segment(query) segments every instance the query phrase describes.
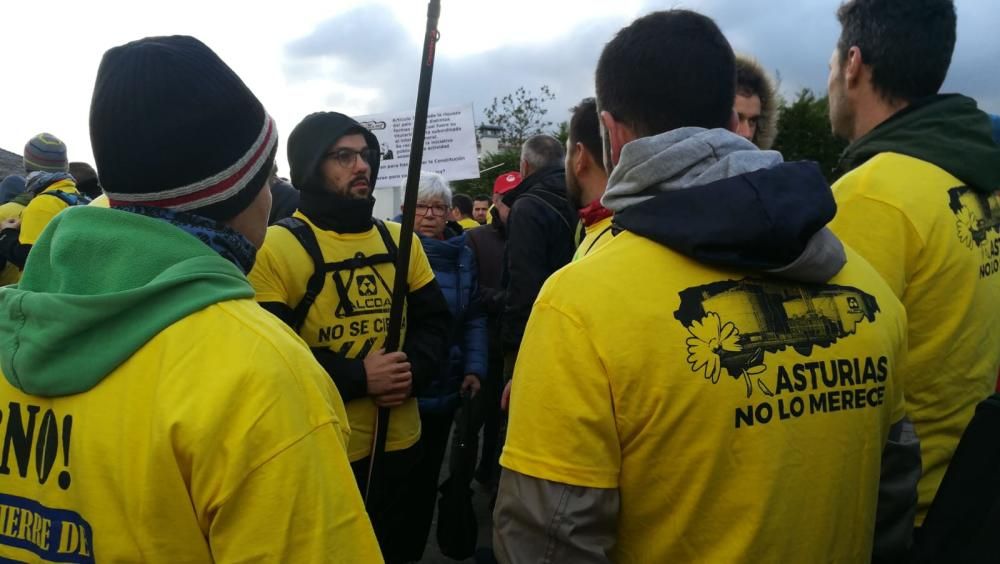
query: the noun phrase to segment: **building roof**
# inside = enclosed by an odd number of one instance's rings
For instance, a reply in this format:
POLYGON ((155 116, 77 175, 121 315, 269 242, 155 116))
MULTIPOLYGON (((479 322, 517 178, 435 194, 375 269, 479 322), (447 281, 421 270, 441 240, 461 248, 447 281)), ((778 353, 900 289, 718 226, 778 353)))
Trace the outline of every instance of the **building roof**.
POLYGON ((0 179, 13 174, 25 175, 22 155, 11 152, 0 148, 0 179))

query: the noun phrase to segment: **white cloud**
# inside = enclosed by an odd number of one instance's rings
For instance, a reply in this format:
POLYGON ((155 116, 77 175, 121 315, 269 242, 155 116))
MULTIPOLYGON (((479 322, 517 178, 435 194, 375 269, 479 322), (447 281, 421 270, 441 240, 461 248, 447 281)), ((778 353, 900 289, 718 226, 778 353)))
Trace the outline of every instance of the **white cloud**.
MULTIPOLYGON (((284 147, 289 131, 309 112, 334 109, 350 113, 406 110, 413 106, 427 3, 423 0, 340 1, 222 2, 183 0, 157 4, 108 0, 83 2, 55 0, 40 8, 27 2, 5 3, 0 47, 5 55, 0 90, 0 147, 19 153, 28 137, 45 130, 65 139, 72 159, 94 162, 89 148, 88 113, 94 78, 103 52, 113 46, 148 35, 192 34, 206 42, 243 78, 277 120, 284 147), (335 26, 323 24, 352 11, 364 17, 338 19, 335 26)), ((566 118, 566 109, 592 91, 592 72, 601 48, 617 29, 645 10, 675 7, 677 2, 630 0, 578 0, 574 2, 443 0, 432 104, 473 103, 479 113, 494 97, 523 86, 534 89, 547 83, 557 95, 548 117, 557 122, 566 118)), ((825 87, 826 62, 839 30, 834 13, 839 2, 689 0, 681 5, 714 16, 736 49, 755 54, 767 68, 780 70, 786 95, 807 86, 822 94, 825 87)), ((1000 12, 991 0, 964 0, 959 3, 959 38, 947 87, 978 98, 985 109, 1000 113, 1000 75, 994 68, 1000 56, 1000 38, 991 28, 1000 12)), ((286 170, 283 148, 279 152, 279 165, 286 170)))

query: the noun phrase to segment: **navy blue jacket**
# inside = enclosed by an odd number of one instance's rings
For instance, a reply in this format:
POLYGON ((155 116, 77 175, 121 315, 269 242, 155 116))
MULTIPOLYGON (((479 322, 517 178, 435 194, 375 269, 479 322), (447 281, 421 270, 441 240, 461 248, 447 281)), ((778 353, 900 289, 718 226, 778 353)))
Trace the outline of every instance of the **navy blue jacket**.
POLYGON ((451 410, 458 406, 461 383, 465 375, 472 374, 484 380, 487 374, 488 339, 486 314, 479 301, 478 294, 477 269, 473 252, 466 244, 466 234, 462 234, 443 240, 437 240, 421 236, 421 242, 452 315, 452 324, 450 335, 448 361, 441 366, 438 375, 418 398, 420 410, 424 412, 451 410))

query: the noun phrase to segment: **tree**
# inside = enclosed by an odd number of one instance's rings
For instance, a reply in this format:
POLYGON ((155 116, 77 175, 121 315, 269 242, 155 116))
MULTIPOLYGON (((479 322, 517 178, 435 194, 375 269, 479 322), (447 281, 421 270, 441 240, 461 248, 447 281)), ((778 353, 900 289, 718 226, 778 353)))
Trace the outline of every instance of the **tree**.
POLYGON ((542 85, 538 94, 523 87, 519 87, 512 93, 507 94, 500 98, 494 98, 492 104, 483 112, 490 123, 502 129, 500 140, 502 145, 510 147, 520 147, 524 140, 533 135, 544 133, 547 128, 552 125, 552 121, 545 121, 544 117, 548 110, 542 106, 547 102, 555 99, 555 95, 551 91, 547 85, 542 85))
POLYGON ((486 195, 491 196, 495 179, 502 174, 510 171, 519 169, 520 161, 520 148, 503 150, 496 153, 485 154, 480 160, 480 178, 452 182, 451 186, 454 192, 471 196, 486 195))
POLYGON ((786 161, 811 160, 818 162, 825 177, 832 183, 839 177, 840 173, 837 169, 838 159, 848 143, 837 138, 832 134, 829 122, 827 97, 816 98, 811 90, 803 89, 798 93, 794 102, 789 105, 783 102, 779 110, 778 132, 773 148, 782 153, 786 161))

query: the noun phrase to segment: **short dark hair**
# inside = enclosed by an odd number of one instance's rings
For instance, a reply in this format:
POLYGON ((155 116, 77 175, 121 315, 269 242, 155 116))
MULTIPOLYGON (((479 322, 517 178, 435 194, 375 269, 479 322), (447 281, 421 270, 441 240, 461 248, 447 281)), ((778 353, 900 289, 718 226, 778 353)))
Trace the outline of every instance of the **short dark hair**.
POLYGON ((572 144, 581 143, 584 147, 597 162, 601 164, 603 157, 603 147, 600 134, 600 127, 596 102, 595 98, 589 97, 582 100, 570 110, 571 114, 568 131, 569 139, 572 144))
POLYGON ((103 194, 103 190, 100 184, 97 173, 92 166, 84 162, 71 162, 69 165, 69 173, 75 178, 77 190, 92 199, 99 197, 103 194))
POLYGON ((478 202, 481 201, 490 202, 492 201, 490 197, 485 195, 478 195, 473 198, 474 202, 478 202))
POLYGON ((836 15, 843 28, 837 44, 841 65, 845 64, 849 49, 855 45, 861 50, 863 63, 871 67, 873 88, 886 99, 910 101, 935 94, 940 90, 949 69, 956 39, 956 14, 953 0, 850 0, 840 6, 836 15))
POLYGON ((620 31, 605 47, 598 62, 596 73, 596 92, 600 110, 609 112, 615 119, 628 125, 640 136, 650 136, 686 126, 709 128, 726 127, 730 121, 735 93, 734 53, 729 43, 713 20, 696 12, 685 10, 669 10, 651 13, 638 19, 620 31))
POLYGON ((452 203, 453 207, 458 208, 460 212, 463 216, 471 216, 473 212, 473 201, 468 195, 462 194, 455 194, 452 198, 452 203))

